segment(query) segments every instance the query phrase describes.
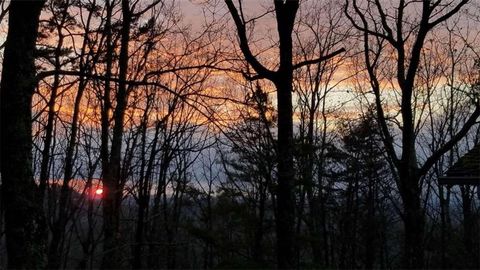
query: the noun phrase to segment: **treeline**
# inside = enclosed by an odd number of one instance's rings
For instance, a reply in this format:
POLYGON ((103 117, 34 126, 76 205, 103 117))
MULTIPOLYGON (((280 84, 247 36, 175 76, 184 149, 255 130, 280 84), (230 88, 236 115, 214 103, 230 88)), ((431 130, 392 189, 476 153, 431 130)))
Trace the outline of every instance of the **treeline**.
POLYGON ((39 268, 46 269, 275 268, 480 268, 480 214, 478 186, 441 186, 437 181, 462 155, 480 143, 480 85, 480 7, 476 1, 379 1, 359 0, 331 1, 205 1, 201 3, 159 0, 14 0, 1 3, 0 21, 9 27, 3 49, 1 96, 1 267, 19 269, 39 268))

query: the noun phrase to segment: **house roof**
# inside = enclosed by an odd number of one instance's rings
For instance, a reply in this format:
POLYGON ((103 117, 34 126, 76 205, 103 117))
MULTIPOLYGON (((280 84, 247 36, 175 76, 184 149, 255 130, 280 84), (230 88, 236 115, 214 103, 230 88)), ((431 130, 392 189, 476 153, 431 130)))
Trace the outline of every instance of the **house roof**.
POLYGON ((444 176, 439 178, 439 184, 444 185, 480 185, 480 144, 477 144, 467 153, 458 160, 452 167, 448 169, 444 176))

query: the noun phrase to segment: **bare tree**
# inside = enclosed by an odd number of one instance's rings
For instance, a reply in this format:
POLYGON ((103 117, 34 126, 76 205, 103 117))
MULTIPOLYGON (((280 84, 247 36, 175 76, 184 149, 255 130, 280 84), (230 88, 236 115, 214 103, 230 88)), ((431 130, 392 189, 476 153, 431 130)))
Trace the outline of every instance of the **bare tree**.
POLYGON ((324 61, 342 52, 342 48, 328 55, 322 55, 317 58, 297 63, 293 63, 293 46, 292 33, 294 28, 296 15, 299 7, 299 1, 273 1, 275 10, 279 44, 278 69, 274 71, 264 66, 253 53, 250 47, 247 30, 248 23, 244 16, 240 0, 238 9, 232 0, 225 0, 237 30, 239 45, 245 59, 257 74, 253 79, 267 79, 275 85, 277 91, 278 113, 278 137, 277 147, 278 175, 276 223, 277 237, 277 259, 279 268, 290 268, 295 266, 294 258, 295 234, 294 230, 295 218, 295 199, 293 191, 295 174, 293 153, 294 149, 293 134, 293 108, 292 104, 293 76, 294 70, 303 66, 324 61))
MULTIPOLYGON (((338 104, 333 103, 335 93, 349 77, 338 76, 350 55, 346 53, 333 58, 297 69, 294 73, 294 86, 296 98, 295 111, 299 116, 299 124, 295 139, 297 144, 296 158, 298 162, 299 179, 298 196, 297 235, 301 232, 304 223, 307 228, 311 241, 312 258, 315 265, 329 266, 327 239, 322 240, 326 234, 322 234, 322 230, 325 226, 328 211, 322 201, 331 194, 327 194, 326 189, 325 176, 326 172, 325 165, 328 145, 332 143, 336 134, 328 131, 336 127, 335 122, 332 118, 334 113, 339 111, 346 102, 338 104)), ((351 30, 342 14, 342 6, 334 1, 324 2, 306 2, 300 11, 299 23, 294 31, 297 47, 294 57, 305 61, 313 58, 317 55, 326 55, 342 46, 348 47, 348 38, 351 34, 351 30)), ((302 253, 301 247, 297 246, 298 254, 302 253)))
POLYGON ((32 128, 31 117, 32 98, 36 86, 35 75, 35 47, 38 29, 40 13, 45 1, 29 1, 13 0, 9 8, 9 29, 5 46, 1 86, 1 157, 2 191, 3 206, 5 207, 5 222, 8 257, 8 268, 22 269, 39 267, 44 264, 45 240, 45 224, 42 205, 37 204, 37 187, 33 179, 32 166, 32 128))
POLYGON ((362 39, 365 65, 369 78, 377 113, 377 117, 382 133, 383 141, 390 160, 394 165, 398 178, 397 185, 402 198, 403 206, 402 216, 405 229, 403 267, 408 268, 420 268, 424 266, 424 250, 425 218, 422 203, 422 179, 443 154, 447 152, 460 141, 475 123, 480 113, 480 104, 476 101, 474 110, 469 116, 462 128, 434 152, 425 158, 423 164, 419 164, 417 146, 418 125, 417 104, 415 98, 419 90, 421 82, 418 78, 419 68, 422 62, 422 53, 432 32, 448 21, 467 5, 468 0, 454 1, 404 1, 392 2, 370 1, 353 1, 346 1, 345 8, 345 13, 353 26, 363 35, 362 39), (400 122, 399 127, 401 138, 399 144, 400 154, 396 149, 393 131, 388 128, 388 122, 395 119, 387 107, 384 99, 385 81, 389 80, 391 87, 398 90, 400 122))

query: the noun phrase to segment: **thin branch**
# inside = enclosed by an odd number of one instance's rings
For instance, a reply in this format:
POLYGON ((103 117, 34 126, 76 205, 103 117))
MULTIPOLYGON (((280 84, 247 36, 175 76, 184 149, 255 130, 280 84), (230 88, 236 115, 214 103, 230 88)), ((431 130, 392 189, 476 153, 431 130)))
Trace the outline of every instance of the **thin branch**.
POLYGON ((346 51, 345 48, 342 48, 338 50, 327 55, 320 57, 316 59, 309 60, 303 61, 294 65, 293 68, 294 70, 302 67, 307 65, 316 64, 321 62, 326 61, 336 56, 337 55, 346 51))

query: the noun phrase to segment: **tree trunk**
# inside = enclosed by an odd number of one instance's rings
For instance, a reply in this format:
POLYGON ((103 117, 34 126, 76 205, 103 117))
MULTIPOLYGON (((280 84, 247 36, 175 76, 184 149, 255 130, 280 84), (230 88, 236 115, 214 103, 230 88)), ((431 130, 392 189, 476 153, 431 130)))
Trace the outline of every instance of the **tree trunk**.
MULTIPOLYGON (((150 181, 154 168, 154 162, 158 151, 157 149, 157 145, 160 127, 157 125, 154 136, 148 161, 147 163, 142 156, 141 174, 139 181, 139 196, 138 200, 137 223, 135 234, 135 245, 133 252, 132 269, 142 269, 142 257, 144 241, 145 227, 145 219, 147 218, 150 198, 150 188, 151 186, 150 181), (145 165, 147 170, 143 173, 145 165)), ((147 108, 145 109, 144 122, 142 128, 142 154, 145 155, 146 140, 147 132, 147 114, 149 106, 147 102, 147 108)))
POLYGON ((414 169, 406 168, 404 170, 400 170, 400 193, 403 201, 404 217, 404 230, 405 230, 403 262, 403 267, 407 269, 416 269, 423 268, 424 260, 424 233, 425 219, 421 203, 421 191, 419 185, 419 178, 413 173, 414 169))
POLYGON ((368 188, 366 202, 367 211, 365 231, 365 269, 373 269, 374 267, 376 251, 376 236, 377 226, 375 210, 375 205, 376 197, 375 186, 377 183, 373 177, 369 177, 368 182, 368 188))
POLYGON ((291 73, 289 79, 289 75, 283 76, 278 76, 285 78, 277 83, 278 115, 278 178, 277 201, 276 231, 277 235, 277 256, 279 268, 292 268, 294 265, 294 219, 295 200, 293 194, 293 181, 294 177, 293 158, 293 129, 291 92, 292 94, 291 73))
POLYGON ((108 163, 108 167, 104 173, 103 183, 104 187, 104 200, 103 204, 104 222, 104 250, 102 264, 102 269, 112 269, 119 268, 121 264, 121 259, 119 247, 120 243, 120 227, 119 223, 121 203, 123 192, 120 169, 121 163, 121 154, 124 125, 124 117, 126 109, 128 97, 126 83, 126 79, 128 68, 128 52, 130 37, 130 31, 132 15, 130 9, 128 0, 122 0, 122 17, 123 15, 121 38, 119 61, 119 81, 118 90, 116 94, 116 106, 113 117, 114 123, 110 155, 108 163))
POLYGON ((465 250, 465 267, 474 269, 474 268, 478 267, 479 262, 479 258, 478 253, 476 250, 474 242, 476 238, 474 233, 475 221, 475 216, 472 210, 472 202, 473 196, 469 186, 461 186, 462 207, 463 219, 463 239, 465 250))
POLYGON ((255 230, 254 235, 253 254, 253 258, 258 267, 265 267, 264 254, 264 244, 263 246, 265 232, 264 227, 265 212, 265 208, 267 196, 267 192, 266 188, 263 183, 260 183, 259 190, 260 194, 258 204, 258 215, 256 219, 255 230))
POLYGON ((441 227, 441 268, 446 269, 451 268, 450 262, 448 256, 447 257, 449 242, 449 234, 451 230, 450 217, 450 190, 447 186, 446 191, 446 196, 445 193, 445 188, 439 184, 439 195, 440 205, 441 227))
POLYGON ((294 233, 295 217, 294 178, 295 177, 293 155, 294 150, 293 131, 293 110, 292 103, 293 81, 292 33, 298 6, 296 2, 282 4, 276 1, 275 5, 277 17, 277 25, 279 37, 280 61, 280 65, 274 80, 277 92, 278 112, 278 118, 277 122, 278 132, 278 179, 277 202, 276 233, 277 231, 277 255, 278 267, 282 269, 294 267, 294 241, 295 237, 294 233))
POLYGON ((148 268, 158 268, 160 261, 158 257, 159 253, 158 251, 159 247, 158 243, 161 242, 159 230, 161 223, 161 203, 162 195, 164 195, 165 186, 167 182, 167 172, 170 165, 171 159, 167 153, 163 153, 163 155, 161 159, 161 163, 159 171, 158 182, 155 195, 153 201, 151 219, 150 242, 148 254, 148 268))
POLYGON ((42 267, 44 260, 44 230, 45 224, 42 205, 37 204, 37 187, 33 179, 32 164, 32 144, 31 103, 36 84, 35 77, 34 54, 38 29, 39 17, 44 1, 34 1, 12 0, 9 10, 9 29, 5 45, 1 87, 1 140, 1 149, 2 197, 5 210, 5 228, 8 259, 8 268, 22 269, 42 267))

